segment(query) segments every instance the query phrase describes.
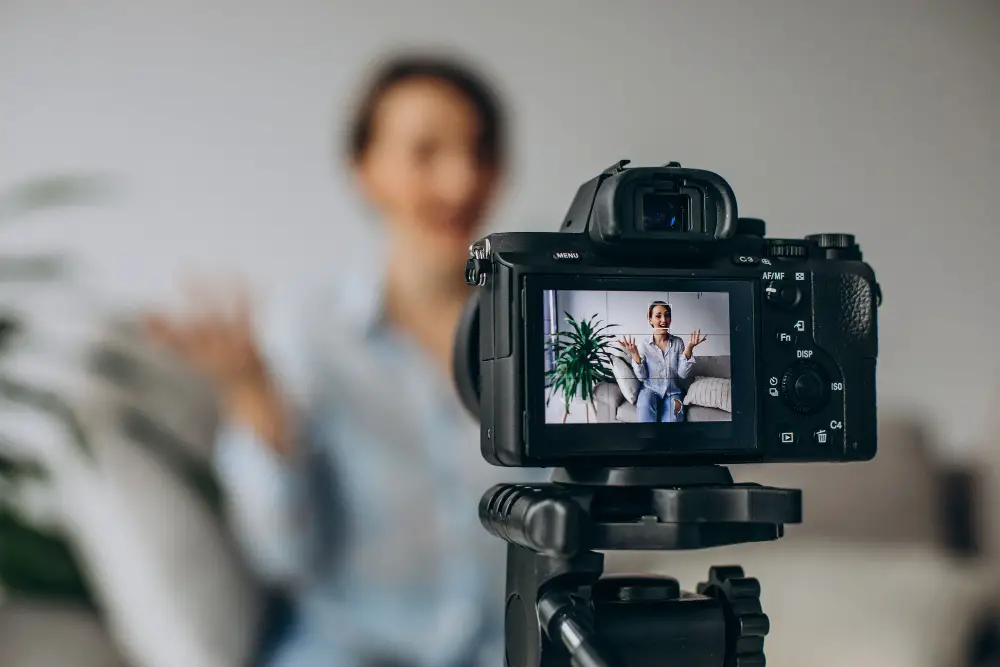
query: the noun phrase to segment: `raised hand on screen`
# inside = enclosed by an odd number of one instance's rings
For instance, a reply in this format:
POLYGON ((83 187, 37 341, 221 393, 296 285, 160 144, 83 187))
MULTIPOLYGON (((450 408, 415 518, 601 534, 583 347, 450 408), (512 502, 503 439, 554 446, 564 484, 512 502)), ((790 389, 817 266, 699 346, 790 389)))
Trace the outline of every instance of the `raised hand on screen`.
POLYGON ((635 363, 641 363, 641 359, 634 337, 627 335, 617 341, 619 346, 628 353, 630 353, 635 363))
POLYGON ((689 337, 685 352, 685 355, 690 359, 691 354, 696 346, 702 343, 707 339, 707 335, 702 335, 700 328, 689 335, 689 337))

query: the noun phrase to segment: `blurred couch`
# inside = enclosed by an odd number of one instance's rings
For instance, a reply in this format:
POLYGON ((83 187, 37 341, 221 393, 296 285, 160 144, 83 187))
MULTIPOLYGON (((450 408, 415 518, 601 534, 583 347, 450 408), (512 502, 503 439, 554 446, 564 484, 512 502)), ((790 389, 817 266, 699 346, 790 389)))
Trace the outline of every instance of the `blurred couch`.
POLYGON ((72 604, 49 601, 10 599, 0 602, 0 663, 6 667, 51 667, 69 665, 76 667, 132 667, 122 656, 120 650, 107 630, 98 614, 91 609, 72 604))

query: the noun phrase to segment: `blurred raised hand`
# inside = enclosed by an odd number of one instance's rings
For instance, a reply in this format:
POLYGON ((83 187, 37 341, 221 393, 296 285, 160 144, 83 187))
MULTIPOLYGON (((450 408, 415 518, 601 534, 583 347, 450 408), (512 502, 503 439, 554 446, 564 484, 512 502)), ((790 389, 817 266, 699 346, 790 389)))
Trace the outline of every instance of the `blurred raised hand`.
POLYGON ((146 330, 152 340, 169 348, 202 373, 212 382, 221 400, 221 407, 227 418, 253 430, 278 453, 289 453, 291 440, 285 404, 274 383, 258 344, 250 299, 246 289, 239 287, 225 292, 195 281, 188 286, 190 309, 186 314, 151 313, 145 319, 146 330))

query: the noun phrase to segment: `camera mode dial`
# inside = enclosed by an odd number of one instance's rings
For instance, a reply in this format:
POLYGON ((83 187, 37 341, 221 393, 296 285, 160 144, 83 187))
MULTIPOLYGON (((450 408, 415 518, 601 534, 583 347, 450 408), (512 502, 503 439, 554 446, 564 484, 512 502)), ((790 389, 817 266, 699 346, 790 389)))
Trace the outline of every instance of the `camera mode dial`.
POLYGON ((808 362, 800 362, 791 366, 784 374, 781 381, 781 392, 786 405, 793 410, 802 414, 812 414, 823 408, 828 401, 830 389, 830 382, 826 373, 817 364, 808 362))
POLYGON ((856 241, 853 235, 842 233, 822 233, 806 236, 807 240, 815 241, 822 249, 849 249, 855 246, 856 241))
POLYGON ((841 233, 822 233, 807 236, 805 240, 814 242, 821 248, 826 259, 833 260, 861 260, 860 250, 853 235, 841 233))

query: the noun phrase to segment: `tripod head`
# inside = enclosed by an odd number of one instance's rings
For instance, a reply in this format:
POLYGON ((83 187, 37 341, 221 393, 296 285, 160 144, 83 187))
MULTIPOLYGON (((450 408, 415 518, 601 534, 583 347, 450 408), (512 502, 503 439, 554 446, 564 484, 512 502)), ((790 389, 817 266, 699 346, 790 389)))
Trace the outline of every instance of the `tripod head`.
POLYGON ((710 568, 708 580, 698 585, 696 594, 682 592, 677 581, 665 576, 603 576, 603 550, 682 550, 773 540, 783 536, 784 524, 801 522, 801 491, 734 483, 728 468, 718 466, 680 468, 580 468, 555 470, 551 483, 537 485, 497 484, 480 501, 480 519, 489 533, 508 541, 506 613, 506 667, 555 667, 568 662, 583 667, 646 667, 663 662, 684 667, 747 667, 764 664, 763 640, 770 627, 760 605, 760 584, 736 566, 710 568))

